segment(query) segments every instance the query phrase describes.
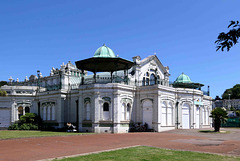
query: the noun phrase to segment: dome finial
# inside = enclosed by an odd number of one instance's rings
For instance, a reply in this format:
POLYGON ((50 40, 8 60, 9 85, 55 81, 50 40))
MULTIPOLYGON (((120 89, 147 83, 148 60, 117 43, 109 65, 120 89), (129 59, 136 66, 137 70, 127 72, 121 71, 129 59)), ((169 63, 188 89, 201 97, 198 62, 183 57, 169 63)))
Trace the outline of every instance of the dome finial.
POLYGON ((104 42, 103 46, 99 47, 96 51, 93 57, 100 57, 111 58, 115 58, 116 57, 114 53, 110 48, 105 45, 105 44, 104 42))

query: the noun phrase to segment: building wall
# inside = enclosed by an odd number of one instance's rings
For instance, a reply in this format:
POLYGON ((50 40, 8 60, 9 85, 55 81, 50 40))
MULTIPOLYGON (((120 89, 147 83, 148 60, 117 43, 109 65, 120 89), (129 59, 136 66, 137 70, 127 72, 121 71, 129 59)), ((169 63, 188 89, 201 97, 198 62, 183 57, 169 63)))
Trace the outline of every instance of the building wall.
MULTIPOLYGON (((74 88, 70 85, 74 84, 73 78, 75 78, 73 71, 80 72, 72 67, 71 69, 73 76, 68 75, 70 71, 65 72, 61 75, 63 88, 49 90, 46 88, 34 86, 3 86, 1 89, 8 91, 8 97, 0 97, 0 110, 8 110, 11 112, 9 120, 12 123, 19 119, 19 107, 22 107, 24 115, 25 108, 29 106, 30 112, 39 113, 46 126, 52 126, 56 128, 60 128, 65 127, 67 122, 71 122, 77 127, 79 131, 90 131, 98 133, 127 133, 133 124, 143 124, 147 123, 152 130, 158 132, 179 128, 179 129, 188 128, 192 129, 199 128, 210 127, 212 121, 209 117, 212 106, 211 97, 203 95, 203 92, 199 90, 183 88, 174 88, 169 85, 169 68, 163 66, 156 56, 154 55, 141 60, 140 57, 134 57, 135 65, 130 71, 135 69, 135 74, 128 74, 130 81, 139 83, 126 85, 118 83, 93 84, 83 85, 75 84, 74 88), (158 75, 160 80, 164 81, 150 84, 142 84, 143 78, 150 78, 153 73, 156 79, 158 75)), ((49 77, 42 78, 50 85, 55 85, 60 83, 58 72, 60 71, 53 69, 49 77)), ((80 75, 77 75, 79 79, 75 80, 79 83, 80 75)), ((65 65, 61 66, 65 71, 65 65)))

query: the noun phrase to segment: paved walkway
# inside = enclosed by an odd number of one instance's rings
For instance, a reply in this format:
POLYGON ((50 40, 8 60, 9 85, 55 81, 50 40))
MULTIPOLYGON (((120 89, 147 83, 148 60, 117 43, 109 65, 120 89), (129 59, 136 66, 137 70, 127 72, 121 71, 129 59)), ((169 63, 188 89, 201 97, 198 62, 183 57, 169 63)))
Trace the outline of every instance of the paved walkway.
POLYGON ((163 148, 183 150, 197 151, 215 153, 240 156, 240 129, 224 129, 232 132, 227 134, 198 133, 198 130, 174 130, 166 132, 158 133, 140 133, 118 134, 98 134, 90 135, 72 136, 52 137, 32 138, 18 139, 4 140, 0 140, 0 161, 26 161, 46 159, 79 154, 113 149, 130 146, 141 145, 151 146, 163 148))

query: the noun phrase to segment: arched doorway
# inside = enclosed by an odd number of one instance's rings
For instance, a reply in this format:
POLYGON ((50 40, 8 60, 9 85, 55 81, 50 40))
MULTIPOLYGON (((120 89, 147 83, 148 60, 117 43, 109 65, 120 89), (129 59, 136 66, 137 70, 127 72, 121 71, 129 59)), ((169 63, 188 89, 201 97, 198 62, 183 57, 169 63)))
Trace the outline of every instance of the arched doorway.
POLYGON ((152 129, 152 123, 153 109, 152 107, 153 105, 151 100, 147 100, 143 102, 143 124, 147 123, 148 124, 148 128, 151 129, 152 129))
POLYGON ((185 129, 190 129, 190 105, 188 103, 184 103, 186 104, 183 104, 182 109, 182 128, 185 129))

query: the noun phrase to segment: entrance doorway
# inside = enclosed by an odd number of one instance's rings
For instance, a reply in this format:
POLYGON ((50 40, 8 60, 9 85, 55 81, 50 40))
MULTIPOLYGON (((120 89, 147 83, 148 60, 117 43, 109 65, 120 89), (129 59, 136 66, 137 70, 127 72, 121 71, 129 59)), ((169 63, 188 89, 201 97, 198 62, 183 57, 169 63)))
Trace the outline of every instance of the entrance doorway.
POLYGON ((185 129, 190 129, 190 105, 187 103, 185 103, 182 108, 182 128, 185 129))
POLYGON ((151 129, 152 129, 152 118, 153 114, 152 101, 150 100, 146 100, 145 102, 144 100, 143 107, 143 124, 147 123, 148 124, 148 128, 151 129))

